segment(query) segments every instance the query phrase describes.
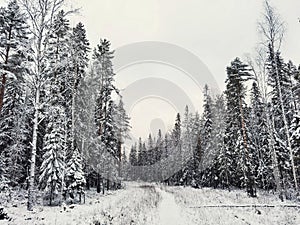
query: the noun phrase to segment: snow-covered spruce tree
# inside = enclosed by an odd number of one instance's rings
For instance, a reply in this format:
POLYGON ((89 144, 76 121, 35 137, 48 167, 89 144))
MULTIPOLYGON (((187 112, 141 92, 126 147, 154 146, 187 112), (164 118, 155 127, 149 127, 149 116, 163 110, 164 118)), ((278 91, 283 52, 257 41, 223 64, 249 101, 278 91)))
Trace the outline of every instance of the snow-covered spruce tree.
POLYGON ((129 167, 129 163, 128 158, 126 153, 126 149, 124 146, 123 149, 121 156, 121 172, 120 177, 124 180, 128 180, 129 178, 128 174, 129 175, 128 171, 129 167))
POLYGON ((143 143, 141 137, 139 137, 138 142, 137 157, 138 161, 137 162, 138 166, 142 166, 145 162, 145 153, 143 151, 143 143))
POLYGON ((163 152, 162 148, 163 150, 163 141, 161 129, 159 129, 157 134, 156 143, 156 152, 155 161, 157 162, 161 160, 162 150, 163 152))
POLYGON ((195 115, 191 115, 190 123, 191 131, 190 135, 191 141, 192 139, 191 146, 192 154, 190 155, 190 159, 188 160, 186 170, 187 174, 186 179, 186 183, 187 185, 198 186, 199 177, 200 173, 199 169, 200 162, 200 158, 202 153, 201 150, 202 146, 200 145, 201 141, 201 137, 200 132, 201 131, 200 126, 201 126, 200 117, 198 113, 196 111, 195 115))
POLYGON ((66 18, 66 14, 62 9, 55 16, 52 28, 50 30, 51 33, 48 40, 48 46, 46 50, 46 55, 45 59, 47 63, 46 71, 48 79, 51 83, 46 83, 46 91, 48 86, 54 84, 59 87, 58 91, 61 96, 60 106, 64 107, 67 119, 66 123, 66 140, 68 148, 66 153, 67 155, 67 159, 70 159, 73 153, 71 148, 73 141, 72 142, 73 120, 72 114, 73 98, 73 90, 75 79, 76 74, 72 72, 72 65, 71 54, 73 46, 71 44, 71 30, 69 24, 69 22, 66 18))
MULTIPOLYGON (((113 57, 113 51, 110 50, 110 42, 104 39, 105 40, 100 40, 100 44, 98 44, 93 53, 93 72, 97 75, 99 87, 97 95, 96 103, 95 116, 95 121, 98 135, 102 144, 102 149, 97 149, 101 152, 104 152, 105 154, 100 153, 99 158, 99 163, 97 163, 100 167, 101 162, 107 164, 108 171, 101 171, 107 173, 108 176, 110 176, 116 171, 110 171, 118 164, 119 158, 117 151, 117 137, 116 122, 113 117, 116 111, 116 106, 112 99, 112 95, 113 91, 119 94, 119 91, 115 87, 113 83, 115 74, 114 74, 111 61, 113 57), (102 158, 106 155, 110 160, 102 158)), ((116 176, 112 176, 111 178, 116 178, 116 176)), ((109 186, 109 182, 107 182, 107 187, 109 186)))
POLYGON ((146 165, 153 165, 155 162, 156 154, 155 150, 155 146, 154 141, 152 137, 152 136, 151 132, 148 137, 147 144, 147 148, 148 150, 146 154, 147 154, 146 161, 147 159, 146 165))
POLYGON ((131 150, 129 156, 129 161, 132 166, 136 166, 137 164, 137 147, 136 142, 131 148, 131 150))
POLYGON ((86 31, 83 24, 80 22, 74 27, 70 36, 70 71, 72 74, 72 79, 67 82, 72 82, 71 87, 72 102, 71 107, 71 131, 70 140, 71 144, 70 148, 71 152, 75 151, 78 147, 75 142, 75 123, 76 119, 81 119, 76 117, 75 106, 76 100, 76 96, 78 92, 78 86, 81 81, 86 77, 86 69, 88 65, 88 54, 90 50, 89 46, 89 42, 86 36, 86 31))
POLYGON ((26 175, 26 154, 28 149, 26 140, 30 134, 30 130, 28 126, 28 108, 25 102, 25 77, 28 71, 26 68, 28 60, 27 55, 30 49, 28 38, 28 27, 25 16, 15 0, 9 1, 7 8, 0 7, 0 38, 1 42, 0 47, 0 77, 1 81, 0 86, 0 151, 1 156, 0 162, 3 166, 0 172, 0 184, 5 179, 9 185, 15 186, 25 181, 26 175))
POLYGON ((202 137, 203 141, 202 142, 202 146, 204 150, 209 152, 211 149, 211 136, 213 120, 213 102, 211 97, 209 93, 209 87, 206 85, 205 84, 204 91, 204 102, 203 109, 204 107, 203 118, 203 124, 202 137))
POLYGON ((41 189, 49 193, 50 204, 51 206, 54 195, 59 193, 63 184, 64 186, 63 176, 65 168, 65 158, 66 144, 65 140, 66 126, 66 117, 64 109, 61 105, 53 102, 48 111, 50 117, 46 128, 46 134, 44 138, 44 143, 43 152, 45 152, 43 156, 43 161, 40 170, 41 174, 39 178, 39 185, 41 189))
POLYGON ((121 171, 122 151, 122 146, 124 143, 126 139, 130 138, 129 134, 130 126, 129 121, 130 119, 127 114, 124 108, 124 104, 121 97, 116 108, 116 112, 113 116, 115 123, 115 127, 117 138, 117 150, 116 154, 119 159, 119 170, 118 168, 119 177, 122 177, 121 171))
POLYGON ((111 189, 110 188, 110 180, 114 180, 114 187, 116 184, 116 178, 118 178, 118 163, 120 159, 118 151, 118 145, 116 121, 114 121, 114 119, 113 115, 116 114, 116 108, 117 106, 115 104, 111 99, 108 104, 108 109, 103 127, 103 133, 101 137, 101 140, 105 147, 106 151, 110 154, 107 160, 108 163, 106 167, 104 172, 106 173, 107 181, 107 190, 111 189))
MULTIPOLYGON (((70 62, 70 56, 69 52, 70 46, 70 31, 69 22, 66 18, 65 12, 61 9, 55 16, 52 26, 49 32, 51 33, 48 38, 48 43, 45 54, 45 64, 46 66, 45 71, 47 79, 45 86, 45 96, 42 97, 48 104, 43 108, 43 112, 48 116, 44 120, 46 128, 46 132, 45 136, 47 136, 49 131, 47 127, 49 122, 54 120, 53 119, 54 114, 47 112, 52 110, 52 107, 57 107, 62 109, 64 113, 59 115, 63 116, 60 121, 64 121, 63 133, 64 135, 64 140, 60 140, 61 144, 64 143, 63 156, 63 164, 61 180, 61 193, 65 187, 65 175, 67 155, 71 154, 68 150, 69 143, 70 119, 71 118, 70 114, 71 90, 69 83, 72 79, 69 66, 70 62)), ((47 159, 43 158, 42 165, 47 159)), ((43 151, 44 155, 48 153, 43 151)), ((47 143, 43 143, 44 147, 47 143)), ((45 137, 43 141, 46 141, 45 137)))
POLYGON ((177 184, 182 184, 186 183, 187 179, 188 172, 187 163, 189 159, 188 157, 189 153, 192 153, 192 144, 193 140, 191 140, 191 134, 192 120, 192 116, 189 110, 188 106, 186 106, 185 109, 184 118, 182 124, 182 128, 181 141, 179 145, 178 146, 177 145, 175 150, 179 152, 179 157, 178 159, 180 163, 180 168, 182 169, 178 171, 175 175, 175 179, 177 184))
POLYGON ((290 98, 285 100, 290 100, 292 108, 291 110, 293 115, 298 113, 299 111, 300 110, 298 105, 299 99, 297 95, 299 91, 299 80, 297 80, 297 75, 298 77, 299 72, 296 67, 292 62, 293 61, 289 61, 289 62, 285 64, 285 72, 287 73, 288 81, 290 84, 290 88, 289 90, 290 92, 288 96, 290 98))
POLYGON ((26 17, 20 8, 16 0, 10 0, 7 7, 0 7, 0 41, 1 39, 0 48, 1 57, 0 60, 0 73, 1 77, 0 96, 0 113, 2 109, 7 79, 7 75, 11 78, 12 74, 9 75, 8 73, 14 73, 23 69, 24 69, 24 63, 21 61, 26 61, 27 51, 31 50, 30 49, 28 38, 28 26, 26 22, 26 17))
POLYGON ((24 9, 25 13, 28 18, 28 22, 30 26, 31 36, 31 40, 33 51, 29 53, 33 61, 32 69, 30 75, 30 81, 31 89, 33 96, 33 106, 34 110, 33 127, 32 138, 31 147, 32 145, 30 164, 29 180, 28 195, 28 201, 27 210, 33 210, 34 200, 35 176, 37 148, 38 141, 39 125, 41 118, 40 112, 42 104, 40 97, 41 97, 41 92, 43 91, 45 82, 47 80, 44 61, 45 57, 45 53, 47 48, 48 43, 48 39, 50 35, 49 29, 52 27, 54 18, 53 17, 61 8, 65 0, 19 0, 20 4, 24 9))
POLYGON ((147 147, 143 145, 142 149, 143 149, 142 155, 144 159, 144 161, 143 165, 146 166, 153 165, 155 166, 147 167, 142 168, 144 169, 143 173, 146 180, 151 181, 160 181, 162 176, 162 170, 160 161, 162 156, 163 148, 163 143, 161 130, 159 128, 157 138, 152 138, 152 134, 149 134, 147 143, 147 147))
POLYGON ((150 173, 152 172, 147 169, 149 168, 144 166, 149 165, 149 157, 148 153, 150 152, 147 151, 146 142, 143 142, 142 147, 142 156, 144 159, 144 163, 142 169, 141 178, 146 181, 152 181, 154 180, 152 174, 150 173))
POLYGON ((299 182, 300 178, 300 115, 295 114, 290 127, 291 138, 291 142, 293 150, 293 154, 295 155, 295 165, 298 182, 299 182))
MULTIPOLYGON (((181 148, 182 142, 181 137, 182 133, 181 129, 181 117, 179 113, 177 113, 175 120, 175 124, 173 129, 171 132, 170 137, 169 146, 166 146, 167 149, 169 149, 168 154, 168 156, 172 157, 173 160, 178 160, 173 157, 177 155, 180 157, 181 155, 181 148)), ((173 184, 177 184, 178 176, 178 174, 177 173, 167 179, 166 183, 173 185, 173 184)), ((173 167, 175 162, 172 162, 172 165, 168 165, 169 167, 173 167)), ((179 163, 181 164, 181 160, 179 163)), ((180 172, 180 171, 178 172, 179 174, 180 172)))
POLYGON ((155 149, 156 155, 155 160, 157 164, 157 166, 155 167, 157 170, 155 174, 156 174, 156 179, 157 181, 161 181, 162 177, 162 169, 160 161, 161 161, 164 148, 164 146, 162 134, 161 129, 159 129, 158 132, 156 141, 156 145, 155 149))
POLYGON ((79 200, 81 203, 81 196, 83 192, 83 187, 86 183, 86 180, 84 174, 83 167, 83 163, 82 156, 78 150, 79 149, 75 149, 73 152, 71 159, 67 162, 66 177, 66 184, 68 188, 71 192, 77 191, 79 195, 79 200))
POLYGON ((274 133, 276 144, 276 149, 278 157, 279 167, 279 171, 281 176, 283 188, 285 189, 289 188, 292 184, 297 189, 298 185, 295 165, 293 152, 291 144, 291 139, 289 131, 289 127, 293 116, 293 102, 291 98, 291 84, 289 79, 288 74, 285 70, 285 64, 282 59, 279 52, 274 50, 271 44, 269 44, 268 61, 268 72, 269 84, 272 89, 270 95, 271 93, 271 99, 272 105, 271 112, 274 129, 274 133))
POLYGON ((225 140, 226 149, 225 153, 221 159, 221 175, 223 180, 222 183, 226 186, 234 185, 240 187, 246 187, 249 195, 254 196, 254 178, 252 172, 252 162, 249 141, 249 136, 246 125, 245 110, 246 106, 244 101, 245 97, 245 88, 244 83, 250 76, 246 65, 241 62, 240 59, 236 58, 227 69, 226 91, 225 92, 227 103, 226 123, 225 140))
MULTIPOLYGON (((86 37, 86 31, 83 24, 79 23, 73 28, 71 32, 68 26, 68 21, 64 19, 65 15, 61 11, 61 25, 65 24, 66 32, 64 37, 65 41, 65 49, 69 51, 67 51, 69 56, 67 69, 68 73, 65 77, 66 94, 65 99, 66 104, 66 108, 68 112, 68 131, 67 135, 68 145, 68 159, 67 170, 82 171, 84 163, 83 159, 77 158, 82 156, 82 152, 80 152, 78 144, 84 144, 85 139, 84 141, 81 134, 77 134, 77 138, 81 138, 81 143, 75 143, 75 121, 77 120, 77 126, 81 122, 82 125, 84 121, 79 121, 81 118, 77 116, 75 111, 76 97, 78 90, 79 83, 86 77, 86 70, 88 63, 88 53, 90 50, 88 41, 86 37), (72 168, 68 167, 72 165, 72 168), (77 160, 77 163, 74 161, 77 160)), ((74 188, 78 190, 80 194, 80 201, 81 199, 81 193, 83 188, 82 186, 81 177, 74 178, 76 176, 72 173, 68 173, 66 179, 68 180, 67 185, 68 189, 74 190, 74 188), (68 186, 77 182, 77 186, 68 186), (71 179, 73 182, 69 183, 71 179)), ((90 111, 85 114, 89 117, 90 111)), ((78 110, 84 110, 83 108, 78 110)), ((87 99, 85 99, 86 104, 87 99)))
POLYGON ((212 143, 212 133, 213 119, 214 121, 213 114, 213 101, 209 93, 209 88, 206 84, 204 87, 204 103, 203 107, 204 109, 201 121, 201 128, 198 129, 202 132, 200 134, 201 150, 201 165, 200 169, 202 170, 201 173, 201 180, 200 178, 201 185, 210 186, 210 184, 212 180, 212 175, 210 166, 212 162, 214 154, 213 150, 216 150, 212 148, 213 141, 212 143))
POLYGON ((9 181, 9 186, 16 186, 22 183, 26 180, 27 173, 26 172, 28 163, 27 165, 28 140, 31 130, 29 126, 30 125, 28 116, 29 112, 29 108, 25 101, 24 96, 24 82, 16 73, 16 78, 8 78, 6 85, 6 91, 4 97, 3 108, 0 117, 0 144, 1 152, 3 155, 0 160, 6 161, 4 167, 6 171, 6 177, 9 181))
POLYGON ((95 117, 95 121, 98 129, 98 134, 101 138, 105 129, 104 127, 107 122, 108 110, 109 110, 108 106, 112 99, 111 95, 114 90, 118 92, 113 84, 115 75, 113 71, 111 59, 113 58, 113 53, 110 49, 110 42, 104 39, 105 40, 100 40, 100 44, 97 45, 97 48, 94 49, 93 56, 94 61, 93 64, 94 73, 96 73, 99 77, 99 91, 97 99, 97 103, 95 113, 96 113, 95 117))
POLYGON ((179 113, 177 113, 175 122, 174 129, 172 131, 171 136, 174 148, 176 146, 179 146, 181 143, 181 117, 179 113))
POLYGON ((171 154, 172 144, 170 132, 169 132, 165 134, 163 145, 163 150, 161 160, 162 158, 162 174, 164 181, 168 186, 169 184, 169 177, 166 176, 168 171, 171 166, 172 168, 172 162, 168 163, 167 162, 172 156, 171 154))
POLYGON ((141 137, 139 137, 137 147, 137 165, 141 167, 138 168, 137 174, 139 179, 146 181, 148 181, 152 179, 152 172, 151 174, 149 170, 148 172, 148 167, 143 167, 151 164, 151 160, 153 160, 153 148, 154 150, 153 142, 151 134, 149 134, 148 142, 146 148, 146 142, 142 141, 141 137), (151 143, 150 145, 148 144, 151 143), (148 152, 147 150, 148 147, 148 152))
POLYGON ((135 142, 135 144, 131 146, 131 149, 129 154, 129 158, 130 170, 128 171, 129 175, 129 179, 134 180, 135 180, 137 176, 135 166, 137 166, 138 161, 137 150, 137 145, 135 142))
POLYGON ((97 139, 97 135, 95 132, 95 117, 94 113, 95 101, 96 97, 94 91, 98 86, 98 82, 94 76, 93 72, 89 72, 81 81, 79 85, 76 90, 75 107, 75 128, 76 142, 75 149, 80 149, 80 153, 84 156, 83 161, 84 165, 84 169, 86 176, 86 185, 87 189, 89 189, 94 180, 95 170, 93 161, 97 159, 93 154, 89 154, 90 149, 93 153, 97 147, 96 143, 98 143, 97 139))
POLYGON ((162 155, 162 159, 168 158, 169 155, 170 145, 171 144, 170 137, 169 133, 166 133, 164 138, 163 149, 162 155))
POLYGON ((254 174, 258 187, 266 189, 271 189, 275 187, 275 183, 273 173, 272 156, 269 147, 269 136, 268 131, 266 114, 264 112, 265 107, 263 102, 259 88, 255 80, 252 85, 251 92, 251 105, 248 125, 249 129, 249 138, 252 144, 253 148, 253 155, 252 153, 255 174, 254 174))
POLYGON ((226 151, 224 140, 225 136, 226 122, 225 124, 226 112, 225 103, 223 94, 218 96, 217 95, 213 106, 213 112, 214 118, 212 126, 212 130, 211 134, 212 138, 212 146, 211 146, 214 151, 213 155, 213 159, 210 165, 210 170, 211 186, 215 187, 216 188, 220 183, 220 179, 221 177, 219 173, 220 170, 219 157, 222 158, 223 156, 221 155, 225 154, 225 149, 226 151))

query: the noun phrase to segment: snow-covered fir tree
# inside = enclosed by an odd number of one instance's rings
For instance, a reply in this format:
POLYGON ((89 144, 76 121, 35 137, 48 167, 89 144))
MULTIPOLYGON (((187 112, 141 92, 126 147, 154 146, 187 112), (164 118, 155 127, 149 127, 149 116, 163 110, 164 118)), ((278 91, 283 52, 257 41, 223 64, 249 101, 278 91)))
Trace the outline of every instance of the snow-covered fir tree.
MULTIPOLYGON (((112 65, 113 51, 110 50, 110 42, 105 39, 103 41, 101 38, 100 42, 94 50, 93 53, 93 59, 92 72, 96 78, 98 83, 98 87, 97 91, 95 111, 95 122, 97 129, 97 133, 100 141, 99 143, 99 147, 95 149, 95 156, 99 155, 99 159, 100 161, 95 164, 102 167, 101 172, 96 167, 97 173, 106 173, 108 177, 115 178, 117 177, 117 169, 119 164, 120 158, 120 153, 118 153, 118 130, 117 123, 115 115, 118 113, 117 106, 112 99, 113 92, 119 95, 119 91, 114 85, 114 74, 112 65)), ((109 180, 107 180, 108 186, 109 188, 109 180)))
POLYGON ((48 44, 45 55, 45 58, 47 66, 45 70, 48 82, 45 86, 45 93, 44 100, 49 104, 43 110, 43 112, 46 116, 44 124, 46 133, 43 139, 43 154, 40 172, 40 178, 39 182, 42 189, 50 190, 50 201, 53 197, 53 193, 57 192, 58 188, 65 188, 65 178, 66 162, 68 150, 68 128, 70 115, 69 104, 67 104, 70 99, 70 89, 67 82, 69 73, 68 65, 69 59, 69 34, 70 36, 68 20, 66 20, 64 11, 60 11, 55 17, 52 27, 50 30, 51 33, 48 40, 48 44), (61 123, 57 131, 54 127, 56 121, 60 121, 61 123), (58 160, 60 164, 61 168, 55 168, 58 160), (49 174, 49 170, 52 171, 58 170, 53 175, 49 174), (51 179, 51 182, 46 180, 51 179), (53 157, 54 154, 57 157, 53 157), (57 178, 60 181, 56 181, 57 178), (55 144, 56 140, 57 147, 55 144), (54 136, 54 141, 52 138, 54 136))
POLYGON ((43 152, 45 152, 43 156, 43 161, 40 170, 39 184, 41 189, 49 192, 50 198, 50 204, 51 206, 54 195, 61 191, 61 188, 64 184, 64 177, 63 177, 66 167, 65 163, 66 151, 66 142, 65 138, 66 132, 66 117, 64 108, 57 104, 53 104, 48 111, 51 116, 47 124, 46 130, 46 134, 44 138, 44 145, 43 152))
POLYGON ((81 195, 83 192, 84 185, 86 184, 86 180, 84 174, 85 176, 83 169, 83 161, 82 156, 78 150, 76 149, 77 150, 73 151, 73 154, 71 158, 68 162, 66 166, 67 166, 66 173, 66 184, 67 188, 73 192, 76 190, 78 191, 79 195, 79 200, 81 203, 81 195))
POLYGON ((117 139, 117 147, 116 154, 119 159, 119 171, 121 167, 122 155, 122 145, 124 144, 125 140, 130 138, 129 134, 130 126, 129 121, 130 119, 127 114, 124 108, 124 104, 122 98, 119 101, 118 105, 116 107, 115 112, 113 115, 113 119, 115 122, 115 127, 117 139))
POLYGON ((138 159, 137 158, 137 146, 135 143, 131 148, 129 156, 129 161, 132 166, 136 166, 137 164, 138 159))
MULTIPOLYGON (((70 56, 71 60, 70 71, 72 74, 72 79, 67 82, 72 82, 71 87, 72 102, 71 107, 71 130, 70 139, 71 145, 70 147, 72 152, 77 150, 75 148, 79 149, 75 142, 75 128, 76 120, 81 119, 75 116, 79 113, 75 113, 76 108, 75 106, 77 102, 76 97, 78 93, 78 88, 79 84, 81 84, 84 79, 86 75, 86 69, 88 65, 89 57, 88 59, 88 54, 90 50, 89 45, 89 41, 87 40, 85 27, 80 21, 73 29, 70 38, 70 56)), ((79 137, 81 134, 76 135, 79 137)), ((77 121, 77 124, 81 122, 77 121)))
POLYGON ((28 26, 26 22, 26 18, 23 12, 20 8, 16 0, 11 0, 6 7, 0 7, 0 28, 1 32, 0 37, 1 41, 0 48, 0 77, 1 81, 0 86, 0 150, 2 168, 0 172, 0 184, 5 180, 11 185, 15 186, 25 181, 26 175, 27 163, 28 139, 30 135, 29 120, 30 113, 25 97, 25 88, 26 84, 25 77, 28 73, 28 63, 27 53, 31 51, 28 38, 28 26))
POLYGON ((201 142, 201 145, 199 151, 201 151, 199 154, 202 156, 200 160, 201 160, 201 165, 200 169, 204 171, 201 171, 201 181, 202 185, 207 185, 207 184, 211 179, 212 174, 211 173, 208 163, 211 163, 212 159, 213 156, 214 158, 214 150, 212 147, 213 141, 212 136, 213 116, 213 101, 211 95, 210 97, 209 89, 208 85, 204 85, 204 103, 203 107, 204 109, 201 122, 202 122, 201 126, 202 127, 197 129, 201 130, 201 131, 199 135, 199 139, 198 143, 201 142))
POLYGON ((222 183, 226 186, 234 185, 242 187, 247 187, 248 192, 252 197, 254 194, 254 179, 252 169, 252 163, 248 130, 246 126, 245 109, 246 109, 245 100, 245 87, 244 83, 250 76, 247 66, 241 62, 239 58, 236 58, 227 69, 226 91, 225 92, 227 103, 226 123, 225 140, 226 148, 222 158, 220 158, 221 175, 223 180, 222 183))
POLYGON ((222 158, 224 153, 225 153, 225 146, 224 139, 225 141, 225 136, 226 122, 225 124, 226 112, 225 103, 223 93, 222 95, 218 95, 215 100, 213 105, 213 109, 214 121, 212 125, 212 149, 214 150, 213 155, 213 157, 211 165, 209 168, 211 174, 209 177, 211 178, 210 182, 211 186, 215 187, 215 188, 220 185, 220 179, 221 177, 219 172, 220 170, 219 158, 222 158))
POLYGON ((134 146, 133 144, 130 150, 129 157, 129 162, 130 166, 128 170, 129 176, 129 178, 133 180, 136 179, 137 179, 137 174, 136 167, 138 164, 137 146, 137 145, 135 142, 134 146))
POLYGON ((255 175, 256 180, 258 187, 263 188, 269 189, 274 187, 275 183, 274 182, 273 170, 272 159, 272 154, 269 148, 269 136, 267 124, 267 120, 266 115, 264 111, 265 106, 264 105, 259 88, 255 80, 252 85, 251 92, 251 106, 249 118, 249 131, 250 135, 249 140, 250 138, 253 148, 253 156, 252 154, 253 159, 255 175))

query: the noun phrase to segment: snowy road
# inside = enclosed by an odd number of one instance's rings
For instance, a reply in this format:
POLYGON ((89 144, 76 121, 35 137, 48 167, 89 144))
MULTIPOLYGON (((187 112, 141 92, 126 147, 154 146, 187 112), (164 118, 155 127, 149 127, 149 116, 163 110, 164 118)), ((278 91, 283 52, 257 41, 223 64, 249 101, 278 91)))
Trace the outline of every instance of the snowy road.
POLYGON ((161 225, 180 225, 184 224, 184 221, 182 220, 180 207, 177 204, 173 195, 164 191, 160 190, 162 189, 157 189, 161 197, 161 200, 159 204, 158 210, 159 214, 160 222, 161 225))
MULTIPOLYGON (((188 225, 229 224, 227 225, 254 224, 272 225, 281 224, 300 225, 300 208, 288 208, 283 206, 279 199, 273 195, 265 193, 257 198, 248 198, 244 191, 230 191, 207 189, 195 189, 188 187, 167 187, 155 184, 135 183, 126 183, 125 189, 111 192, 104 196, 93 192, 87 192, 87 203, 83 205, 76 205, 74 209, 70 209, 66 212, 60 212, 60 207, 36 207, 36 211, 32 212, 27 212, 25 208, 25 204, 19 203, 17 207, 9 207, 8 212, 12 219, 10 222, 4 221, 0 221, 0 225, 4 224, 29 225, 49 225, 74 225, 139 225, 188 225), (242 205, 247 207, 222 207, 218 208, 205 206, 221 206, 223 205, 236 206, 242 205), (251 207, 254 205, 260 206, 265 205, 273 205, 273 208, 263 207, 251 207)), ((288 201, 283 204, 295 205, 296 204, 288 201)))

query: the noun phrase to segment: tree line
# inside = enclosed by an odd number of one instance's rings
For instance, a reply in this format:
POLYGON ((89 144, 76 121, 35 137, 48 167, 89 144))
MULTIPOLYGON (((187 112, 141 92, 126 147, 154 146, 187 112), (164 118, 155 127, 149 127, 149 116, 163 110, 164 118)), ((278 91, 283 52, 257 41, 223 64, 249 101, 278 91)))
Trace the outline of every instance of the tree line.
POLYGON ((114 85, 114 74, 111 61, 114 53, 110 49, 110 42, 104 39, 93 49, 91 61, 89 55, 91 50, 84 25, 80 22, 74 28, 69 25, 68 15, 76 11, 63 11, 64 0, 10 0, 7 6, 0 8, 0 71, 1 75, 0 98, 0 191, 21 187, 28 190, 28 210, 32 210, 36 200, 36 193, 39 188, 52 205, 54 198, 60 197, 60 202, 65 200, 68 195, 72 197, 77 195, 80 201, 85 188, 96 187, 98 192, 119 187, 119 182, 110 183, 108 178, 101 177, 100 170, 94 166, 87 164, 90 160, 78 143, 86 141, 85 150, 93 142, 99 142, 99 147, 95 148, 98 155, 104 150, 110 153, 116 161, 120 161, 122 145, 129 129, 129 119, 124 109, 121 95, 114 85), (77 110, 86 110, 89 103, 84 91, 90 88, 90 84, 96 85, 94 112, 87 115, 98 128, 97 136, 86 139, 87 135, 79 135, 77 126, 81 129, 84 134, 91 132, 86 122, 87 118, 77 110), (112 97, 114 93, 118 96, 114 101, 112 97), (76 107, 82 101, 81 108, 76 107), (97 83, 90 82, 96 78, 97 83))

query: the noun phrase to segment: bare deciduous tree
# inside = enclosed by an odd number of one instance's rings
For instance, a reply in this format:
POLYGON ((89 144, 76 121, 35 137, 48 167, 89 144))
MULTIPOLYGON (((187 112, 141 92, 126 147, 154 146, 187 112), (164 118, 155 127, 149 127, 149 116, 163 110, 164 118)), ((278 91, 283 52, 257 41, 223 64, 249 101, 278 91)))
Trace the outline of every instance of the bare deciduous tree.
POLYGON ((33 64, 31 72, 30 81, 34 95, 34 117, 33 122, 32 147, 30 165, 29 183, 28 192, 28 199, 27 210, 33 210, 34 200, 35 176, 36 156, 37 146, 38 128, 41 118, 40 111, 42 104, 40 99, 40 95, 44 85, 47 79, 46 79, 44 66, 45 52, 48 42, 48 38, 50 34, 49 29, 53 23, 54 16, 61 8, 63 6, 64 0, 19 0, 20 5, 23 7, 28 17, 29 22, 32 36, 32 43, 33 53, 31 56, 33 60, 33 64))
MULTIPOLYGON (((266 69, 266 65, 265 60, 266 58, 263 54, 268 51, 273 51, 273 56, 277 52, 279 52, 284 36, 286 28, 284 23, 274 7, 271 6, 268 0, 265 0, 264 5, 264 11, 262 20, 258 24, 259 31, 262 36, 262 42, 263 48, 261 49, 260 56, 262 56, 263 60, 262 68, 264 80, 266 80, 267 74, 266 69)), ((295 188, 298 189, 298 186, 294 161, 293 151, 292 149, 286 114, 286 110, 284 106, 284 99, 282 93, 282 89, 280 80, 279 75, 279 69, 277 63, 274 63, 276 84, 278 92, 279 103, 281 110, 281 114, 284 125, 284 131, 285 131, 287 147, 290 154, 290 157, 295 188)), ((275 165, 274 169, 276 182, 277 184, 277 188, 281 189, 280 185, 278 182, 278 177, 276 165, 277 163, 276 153, 274 151, 273 160, 275 165)), ((272 123, 268 123, 269 128, 273 128, 272 127, 272 123)), ((270 136, 273 137, 272 129, 271 130, 270 136)), ((271 142, 274 142, 273 138, 271 138, 271 142)), ((264 93, 265 97, 268 96, 264 93)), ((263 85, 265 87, 265 81, 263 85)))

